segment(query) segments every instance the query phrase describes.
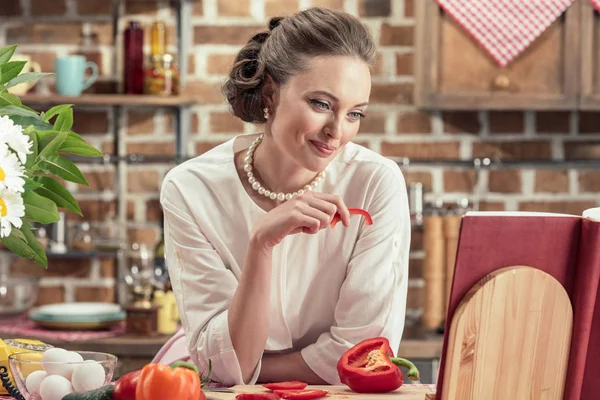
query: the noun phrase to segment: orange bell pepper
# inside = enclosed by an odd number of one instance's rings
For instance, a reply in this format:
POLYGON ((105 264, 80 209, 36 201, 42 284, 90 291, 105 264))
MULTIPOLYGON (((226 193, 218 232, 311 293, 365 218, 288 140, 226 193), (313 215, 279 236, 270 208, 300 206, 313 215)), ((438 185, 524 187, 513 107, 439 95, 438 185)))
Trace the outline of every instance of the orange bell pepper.
POLYGON ((201 388, 201 379, 197 368, 192 364, 180 361, 178 361, 169 366, 161 364, 151 363, 144 366, 141 372, 136 389, 136 400, 162 400, 166 399, 189 400, 206 400, 206 397, 201 388))

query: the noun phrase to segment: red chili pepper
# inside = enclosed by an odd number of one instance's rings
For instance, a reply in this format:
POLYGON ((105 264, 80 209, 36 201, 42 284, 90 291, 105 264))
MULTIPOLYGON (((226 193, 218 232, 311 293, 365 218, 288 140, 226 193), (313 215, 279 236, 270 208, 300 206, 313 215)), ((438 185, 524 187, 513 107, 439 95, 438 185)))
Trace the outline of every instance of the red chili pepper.
POLYGON ((308 384, 304 382, 298 381, 290 381, 286 382, 269 383, 261 385, 264 387, 271 390, 301 390, 305 388, 308 384))
POLYGON ((324 390, 275 390, 274 393, 284 399, 295 400, 306 400, 315 399, 319 398, 324 397, 329 393, 324 390))
POLYGON ((403 384, 404 380, 399 365, 409 368, 407 375, 412 381, 419 380, 419 371, 413 363, 403 358, 395 358, 387 338, 378 337, 361 341, 346 352, 338 361, 337 368, 340 380, 354 391, 360 393, 383 393, 395 390, 403 384))
MULTIPOLYGON (((373 223, 372 218, 368 212, 364 210, 356 208, 348 208, 349 212, 351 215, 356 214, 361 215, 365 217, 365 224, 370 225, 373 223)), ((333 229, 337 223, 341 221, 341 215, 337 212, 332 219, 332 220, 330 224, 331 228, 333 229)))
POLYGON ((239 400, 278 400, 280 399, 278 395, 274 393, 244 393, 236 395, 236 399, 239 400))
POLYGON ((119 378, 115 384, 113 394, 113 400, 135 400, 136 396, 136 391, 137 385, 141 371, 141 369, 126 374, 119 378))

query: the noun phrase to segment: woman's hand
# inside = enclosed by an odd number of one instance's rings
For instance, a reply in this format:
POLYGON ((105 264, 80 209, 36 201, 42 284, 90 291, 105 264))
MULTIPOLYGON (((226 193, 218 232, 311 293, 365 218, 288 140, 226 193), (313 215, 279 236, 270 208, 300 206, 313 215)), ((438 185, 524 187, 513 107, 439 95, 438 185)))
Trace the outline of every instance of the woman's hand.
POLYGON ((320 230, 327 227, 336 213, 340 213, 342 223, 348 227, 350 214, 346 206, 338 195, 317 193, 312 191, 308 191, 276 207, 267 213, 263 219, 255 226, 252 234, 254 243, 266 250, 270 250, 282 241, 284 237, 301 232, 311 234, 315 234, 320 230))

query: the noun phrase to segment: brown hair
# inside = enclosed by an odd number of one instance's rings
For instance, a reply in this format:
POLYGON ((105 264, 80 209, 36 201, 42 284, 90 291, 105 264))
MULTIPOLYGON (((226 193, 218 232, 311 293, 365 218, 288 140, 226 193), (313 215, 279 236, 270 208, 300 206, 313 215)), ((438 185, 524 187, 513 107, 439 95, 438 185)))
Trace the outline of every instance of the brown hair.
POLYGON ((245 122, 262 123, 266 121, 263 114, 262 89, 267 73, 276 84, 285 84, 291 76, 307 68, 310 57, 326 55, 353 56, 365 61, 371 68, 375 61, 376 46, 367 27, 355 17, 347 13, 316 7, 299 12, 287 18, 275 17, 269 21, 269 31, 255 34, 238 53, 228 78, 223 87, 223 93, 231 107, 234 114, 245 122))

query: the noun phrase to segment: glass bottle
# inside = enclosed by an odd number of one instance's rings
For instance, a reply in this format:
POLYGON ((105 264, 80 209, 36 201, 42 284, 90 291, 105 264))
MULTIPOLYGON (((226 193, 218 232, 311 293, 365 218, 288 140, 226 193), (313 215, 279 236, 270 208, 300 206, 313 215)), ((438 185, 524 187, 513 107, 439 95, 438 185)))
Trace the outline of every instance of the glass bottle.
POLYGON ((179 71, 174 62, 173 56, 170 54, 158 54, 152 57, 152 65, 146 70, 144 78, 144 94, 168 96, 179 94, 179 71))
POLYGON ((161 232, 160 238, 154 248, 154 258, 153 262, 154 274, 157 285, 160 289, 165 290, 166 282, 168 281, 169 277, 166 261, 165 253, 165 249, 164 234, 161 232))
POLYGON ((123 70, 124 94, 142 94, 144 81, 143 76, 143 42, 144 32, 139 22, 135 21, 131 21, 125 30, 124 35, 124 66, 123 70))
POLYGON ((151 58, 157 55, 161 55, 166 53, 166 28, 163 22, 158 21, 154 22, 151 28, 151 58))

